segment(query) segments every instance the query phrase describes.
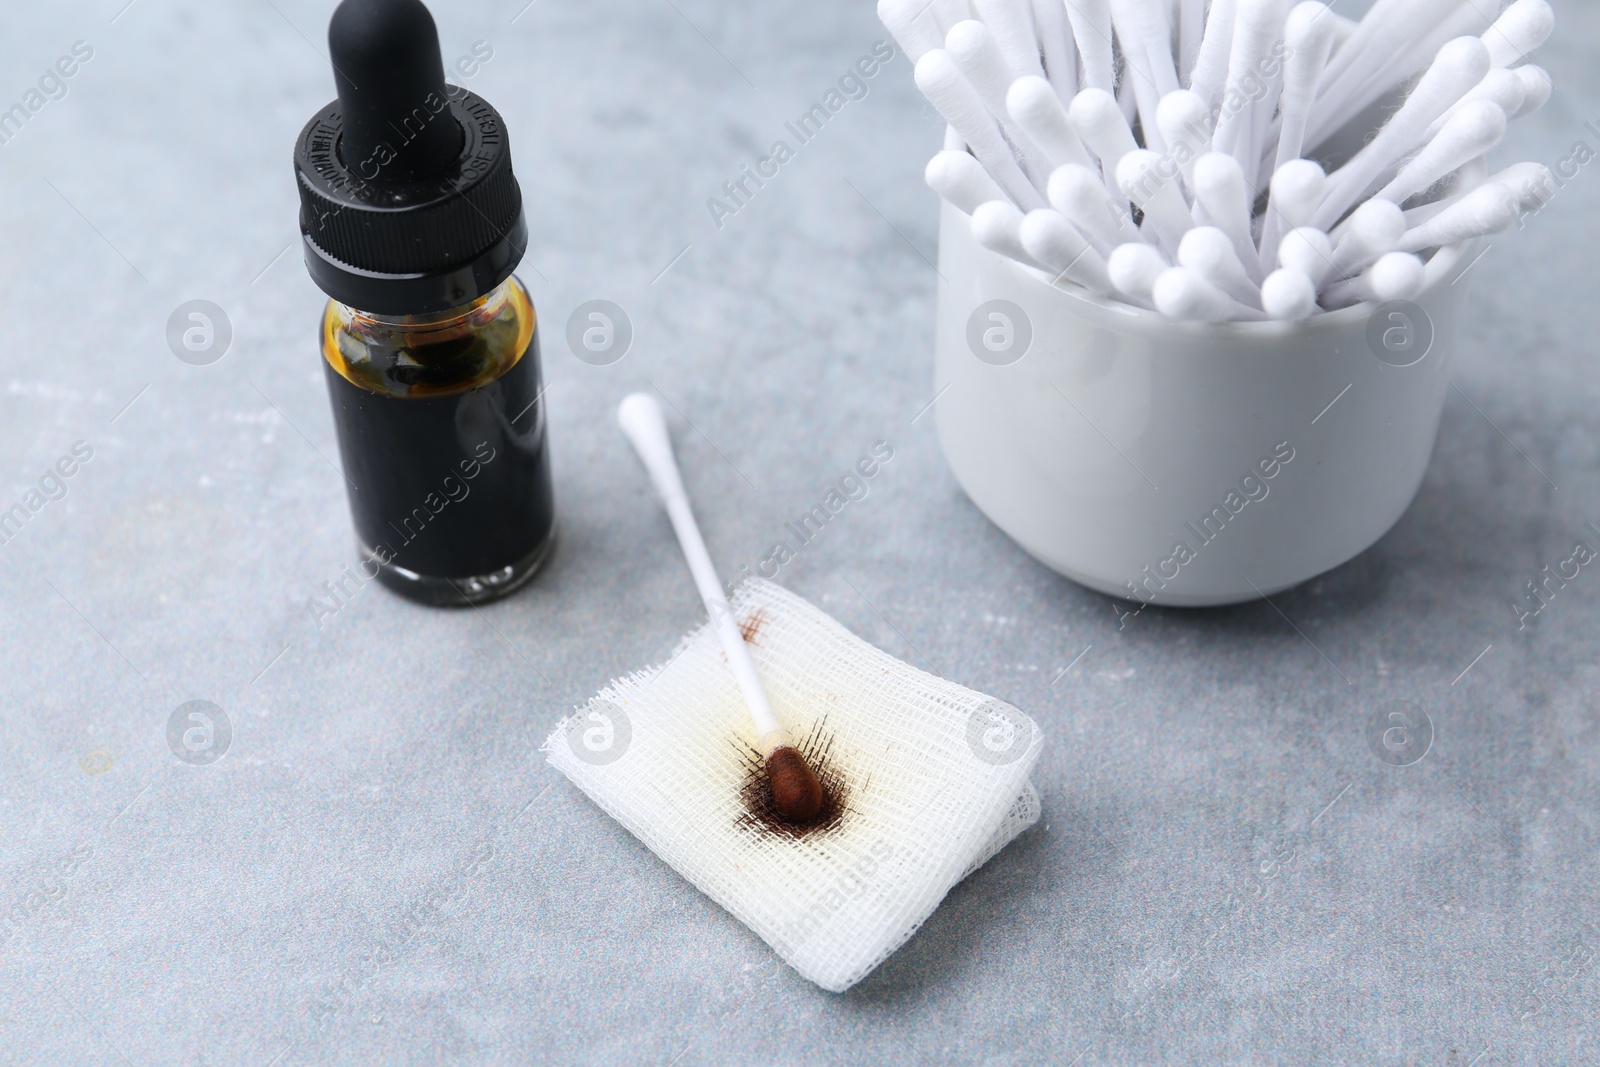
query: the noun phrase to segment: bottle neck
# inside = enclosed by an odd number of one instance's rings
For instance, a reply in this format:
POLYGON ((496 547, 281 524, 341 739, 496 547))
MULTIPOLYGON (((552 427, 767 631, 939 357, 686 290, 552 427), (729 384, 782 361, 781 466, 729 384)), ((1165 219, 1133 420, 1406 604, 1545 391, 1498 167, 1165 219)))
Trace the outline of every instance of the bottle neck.
POLYGON ((342 328, 365 342, 383 348, 416 348, 447 342, 468 336, 500 317, 511 298, 514 280, 508 279, 489 293, 468 304, 437 313, 421 315, 386 315, 364 311, 333 301, 342 328))

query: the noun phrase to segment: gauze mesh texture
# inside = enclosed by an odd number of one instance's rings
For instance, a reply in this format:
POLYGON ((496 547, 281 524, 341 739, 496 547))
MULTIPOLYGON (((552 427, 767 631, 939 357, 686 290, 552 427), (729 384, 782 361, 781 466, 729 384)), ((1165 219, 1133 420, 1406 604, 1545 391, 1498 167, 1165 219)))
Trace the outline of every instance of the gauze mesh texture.
POLYGON ((774 584, 752 579, 738 588, 731 601, 775 711, 823 781, 830 799, 819 822, 800 830, 775 817, 750 718, 710 623, 687 636, 667 664, 617 680, 560 723, 543 746, 548 761, 669 865, 750 928, 808 980, 837 993, 859 981, 911 937, 952 887, 1040 817, 1039 797, 1027 780, 1043 741, 1037 725, 1017 708, 914 668, 865 643, 819 609, 774 584))

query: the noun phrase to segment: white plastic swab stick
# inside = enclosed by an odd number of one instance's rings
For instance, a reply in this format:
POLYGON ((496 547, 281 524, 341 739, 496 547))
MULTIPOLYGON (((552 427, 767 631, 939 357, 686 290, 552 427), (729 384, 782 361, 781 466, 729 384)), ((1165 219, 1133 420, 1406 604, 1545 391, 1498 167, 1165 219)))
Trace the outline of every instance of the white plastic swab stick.
POLYGON ((1396 51, 1364 77, 1335 91, 1321 89, 1307 136, 1308 144, 1320 144, 1374 104, 1400 91, 1425 70, 1441 47, 1458 36, 1478 36, 1486 28, 1488 21, 1482 0, 1462 0, 1461 4, 1441 21, 1396 51))
POLYGON ((1030 212, 1019 227, 1022 246, 1046 271, 1054 274, 1053 281, 1057 284, 1069 280, 1095 293, 1108 294, 1113 289, 1104 260, 1078 231, 1059 213, 1051 208, 1030 212))
POLYGON ((923 56, 916 64, 914 75, 918 87, 951 126, 955 128, 990 175, 1015 203, 1028 210, 1043 206, 1043 197, 1031 183, 1011 154, 1011 150, 1002 137, 995 119, 987 111, 976 90, 963 77, 948 54, 941 49, 934 49, 923 56))
POLYGON ((1049 180, 1047 194, 1051 205, 1095 244, 1098 250, 1105 254, 1124 242, 1137 242, 1142 240, 1124 204, 1113 200, 1106 191, 1102 180, 1086 166, 1067 164, 1057 169, 1049 180))
MULTIPOLYGON (((1213 150, 1237 154, 1248 152, 1250 122, 1254 118, 1252 84, 1265 91, 1265 77, 1261 72, 1266 63, 1269 51, 1282 25, 1281 0, 1238 0, 1233 39, 1231 43, 1222 107, 1213 139, 1213 150)), ((1256 159, 1249 159, 1250 165, 1255 166, 1256 159)))
POLYGON ((1122 43, 1127 69, 1125 79, 1131 84, 1147 146, 1153 150, 1164 153, 1166 148, 1156 121, 1156 110, 1162 95, 1178 88, 1169 48, 1170 31, 1159 0, 1112 0, 1111 6, 1114 30, 1122 43))
POLYGON ((1122 192, 1144 212, 1147 222, 1154 230, 1163 246, 1169 254, 1175 255, 1183 236, 1193 225, 1193 218, 1178 188, 1176 164, 1152 151, 1145 149, 1137 149, 1126 154, 1117 164, 1115 173, 1118 185, 1122 192))
POLYGON ((618 408, 617 421, 639 455, 666 510, 695 583, 752 717, 764 756, 779 745, 789 744, 783 727, 773 711, 695 519, 675 459, 660 403, 647 393, 634 393, 625 398, 618 408))
POLYGON ((1261 292, 1262 306, 1270 318, 1283 321, 1298 322, 1310 316, 1317 308, 1316 288, 1312 280, 1299 270, 1287 267, 1276 270, 1264 280, 1261 292))
POLYGON ((878 0, 877 11, 879 18, 914 65, 929 51, 942 46, 943 34, 928 7, 927 0, 878 0))
POLYGON ((1040 60, 1039 45, 1033 29, 1031 12, 1025 0, 973 0, 973 5, 980 18, 993 34, 1000 52, 1004 57, 1014 77, 1032 75, 1045 76, 1040 60))
POLYGON ((1180 0, 1178 58, 1177 72, 1180 86, 1188 84, 1198 56, 1205 29, 1206 11, 1206 0, 1180 0))
POLYGON ((1285 164, 1302 156, 1306 129, 1319 81, 1323 74, 1339 28, 1325 4, 1307 0, 1292 9, 1285 24, 1284 35, 1288 53, 1284 60, 1284 80, 1281 101, 1281 120, 1277 153, 1272 168, 1274 173, 1285 164))
POLYGON ((1107 262, 1108 274, 1115 288, 1127 301, 1146 308, 1155 308, 1153 292, 1156 279, 1172 265, 1154 247, 1141 241, 1123 244, 1114 249, 1107 262))
POLYGON ((1178 164, 1188 190, 1192 193, 1194 189, 1194 165, 1199 156, 1209 150, 1213 133, 1209 110, 1198 93, 1184 89, 1164 95, 1157 109, 1157 124, 1167 145, 1167 152, 1178 164))
POLYGON ((1081 79, 1083 87, 1110 91, 1114 88, 1113 37, 1109 0, 1066 0, 1066 11, 1081 58, 1081 79))
POLYGON ((1138 147, 1127 121, 1112 94, 1102 89, 1088 88, 1077 94, 1068 109, 1069 118, 1074 129, 1091 152, 1100 160, 1109 190, 1120 197, 1120 189, 1116 186, 1115 171, 1116 165, 1125 155, 1138 147))
POLYGON ((1044 57, 1045 75, 1055 90, 1059 101, 1063 106, 1076 93, 1078 86, 1078 70, 1077 53, 1062 0, 1032 0, 1033 15, 1044 57))
POLYGON ((942 34, 946 34, 956 23, 974 17, 967 0, 931 0, 931 6, 942 34))
POLYGON ((1253 306, 1260 306, 1260 288, 1247 274, 1226 234, 1216 227, 1196 227, 1184 235, 1178 251, 1178 264, 1195 271, 1212 284, 1240 302, 1253 306))
POLYGON ((1469 104, 1448 121, 1436 137, 1400 169, 1395 178, 1375 195, 1379 198, 1401 204, 1426 189, 1467 162, 1486 153, 1502 140, 1506 131, 1506 116, 1498 105, 1485 100, 1469 104))
POLYGON ((963 152, 968 151, 965 141, 955 129, 946 123, 943 145, 943 150, 963 152))
POLYGON ((1008 114, 1006 100, 1013 76, 994 36, 984 24, 975 20, 964 20, 954 26, 946 36, 945 49, 964 77, 977 91, 987 109, 999 124, 1025 173, 1036 188, 1042 188, 1051 169, 1045 153, 1021 129, 1008 114))
POLYGON ((1522 84, 1524 92, 1522 103, 1513 118, 1532 113, 1542 108, 1549 100, 1553 90, 1553 83, 1550 75, 1545 69, 1533 64, 1525 64, 1513 69, 1513 73, 1517 75, 1522 84))
POLYGON ((946 150, 938 153, 931 159, 925 171, 926 183, 943 198, 968 215, 973 214, 981 204, 994 200, 1004 200, 1004 194, 978 161, 968 153, 946 150))
POLYGON ((1282 268, 1295 270, 1309 278, 1315 287, 1320 287, 1333 269, 1334 253, 1332 242, 1325 232, 1309 227, 1300 227, 1287 233, 1279 245, 1278 260, 1282 268))
POLYGON ((1260 256, 1263 267, 1274 267, 1279 234, 1298 227, 1309 225, 1321 204, 1326 191, 1327 179, 1321 166, 1309 160, 1299 159, 1285 164, 1273 175, 1260 245, 1260 256))
POLYGON ((1026 265, 1044 268, 1022 245, 1020 231, 1024 216, 1014 204, 1002 201, 994 201, 979 206, 971 218, 972 232, 980 244, 989 249, 1026 265))
POLYGON ((1265 312, 1241 304, 1188 268, 1179 266, 1167 269, 1157 278, 1153 288, 1153 300, 1158 310, 1166 317, 1180 321, 1203 322, 1222 322, 1236 320, 1264 320, 1265 312))
POLYGON ((1425 265, 1417 256, 1401 252, 1391 252, 1380 258, 1362 275, 1328 287, 1323 296, 1323 305, 1330 307, 1338 307, 1360 302, 1412 301, 1421 293, 1425 280, 1425 265))
POLYGON ((1337 236, 1332 268, 1329 277, 1335 280, 1353 275, 1381 256, 1397 249, 1405 231, 1404 213, 1395 203, 1383 200, 1369 200, 1358 208, 1348 220, 1343 233, 1337 236))
MULTIPOLYGON (((1355 113, 1427 62, 1427 53, 1420 52, 1431 29, 1450 20, 1467 6, 1461 0, 1379 0, 1360 22, 1351 38, 1334 52, 1319 84, 1318 96, 1308 128, 1307 145, 1314 148, 1348 121, 1355 113)), ((1466 0, 1474 5, 1482 0, 1466 0)))
POLYGON ((660 405, 650 394, 636 393, 624 398, 616 413, 619 424, 641 458, 663 502, 696 585, 755 727, 758 750, 762 756, 774 806, 784 818, 801 824, 814 820, 822 810, 827 795, 805 757, 790 742, 788 734, 775 714, 691 510, 673 452, 660 405))
POLYGON ((1329 189, 1313 223, 1327 230, 1400 158, 1415 149, 1427 127, 1483 78, 1489 68, 1488 50, 1477 37, 1460 37, 1446 44, 1400 109, 1382 127, 1372 141, 1329 178, 1329 189))
POLYGON ((1238 261, 1255 284, 1264 277, 1252 230, 1252 211, 1255 195, 1247 185, 1242 167, 1234 157, 1221 153, 1211 152, 1199 158, 1192 169, 1196 202, 1203 208, 1212 225, 1220 229, 1232 243, 1238 261))
POLYGON ((1507 187, 1491 182, 1475 189, 1430 220, 1407 231, 1402 237, 1399 247, 1401 251, 1414 253, 1504 231, 1516 222, 1521 212, 1521 201, 1517 194, 1507 187))
POLYGON ((1507 8, 1482 36, 1490 51, 1491 63, 1496 67, 1505 67, 1521 62, 1549 38, 1554 28, 1554 14, 1547 0, 1518 0, 1507 8))
POLYGON ((1208 112, 1216 103, 1227 77, 1235 23, 1237 0, 1212 0, 1201 45, 1197 56, 1188 87, 1200 96, 1208 112))
POLYGON ((1055 168, 1072 162, 1088 167, 1094 162, 1073 130, 1062 103, 1051 84, 1044 79, 1030 76, 1015 80, 1006 94, 1006 109, 1013 122, 1036 144, 1055 168))
POLYGON ((1515 70, 1500 68, 1490 69, 1486 76, 1455 104, 1431 124, 1424 135, 1424 141, 1431 141, 1451 118, 1467 105, 1486 100, 1500 107, 1508 119, 1517 116, 1523 108, 1527 90, 1524 81, 1515 70))
POLYGON ((1340 92, 1344 86, 1366 79, 1393 54, 1415 46, 1426 28, 1436 25, 1460 5, 1461 0, 1377 0, 1360 20, 1350 38, 1339 47, 1330 59, 1321 88, 1324 97, 1340 92))

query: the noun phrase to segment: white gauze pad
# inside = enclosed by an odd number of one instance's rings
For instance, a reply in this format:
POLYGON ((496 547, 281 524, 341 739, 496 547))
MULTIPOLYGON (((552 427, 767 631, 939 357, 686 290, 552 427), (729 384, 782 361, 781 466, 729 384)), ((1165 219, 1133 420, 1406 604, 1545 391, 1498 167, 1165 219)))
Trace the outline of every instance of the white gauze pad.
POLYGON ((797 832, 774 817, 749 714, 709 623, 687 636, 666 664, 617 680, 560 723, 542 748, 551 764, 685 878, 752 929, 801 975, 825 989, 840 993, 863 978, 914 934, 951 888, 1039 818, 1040 800, 1027 779, 1043 742, 1036 724, 1016 708, 902 663, 851 634, 828 615, 777 585, 753 579, 740 586, 731 601, 773 706, 823 782, 830 800, 817 824, 797 832))

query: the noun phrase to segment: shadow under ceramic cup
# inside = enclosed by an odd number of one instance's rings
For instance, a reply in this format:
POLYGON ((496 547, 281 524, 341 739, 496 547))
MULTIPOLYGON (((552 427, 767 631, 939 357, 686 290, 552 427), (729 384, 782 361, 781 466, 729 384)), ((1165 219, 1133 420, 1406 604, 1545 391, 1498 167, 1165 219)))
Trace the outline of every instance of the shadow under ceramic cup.
POLYGON ((1459 277, 1470 263, 1470 245, 1441 249, 1428 264, 1424 292, 1406 305, 1360 305, 1317 315, 1303 323, 1189 324, 1050 284, 1049 277, 984 248, 973 239, 967 217, 946 202, 941 216, 936 354, 937 424, 941 445, 956 478, 978 507, 1025 550, 1059 573, 1102 593, 1171 606, 1221 606, 1275 593, 1339 566, 1371 546, 1396 522, 1416 495, 1433 449, 1450 374, 1459 277))

